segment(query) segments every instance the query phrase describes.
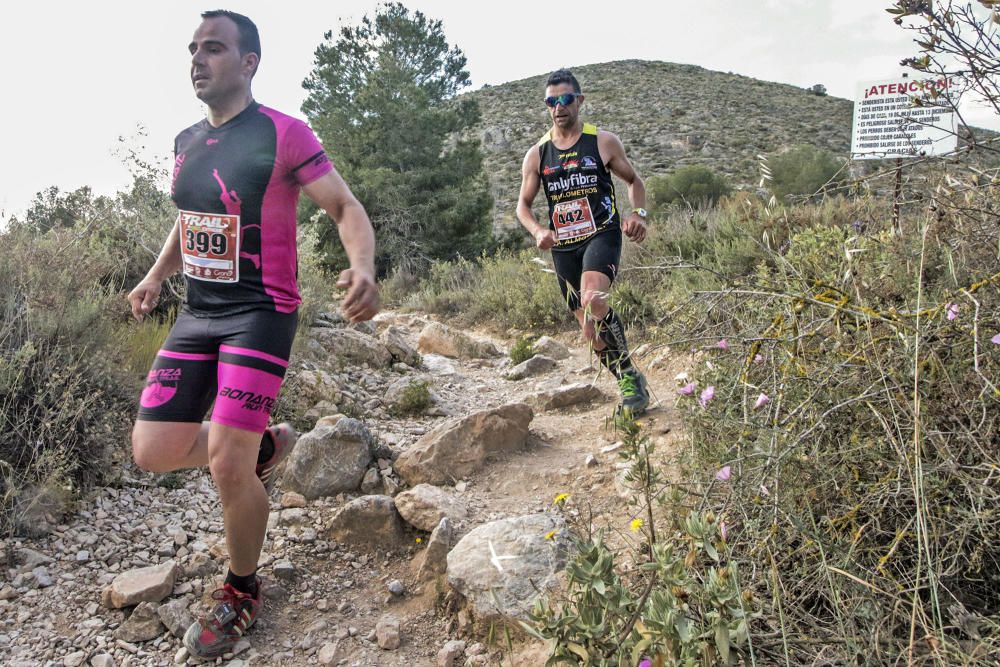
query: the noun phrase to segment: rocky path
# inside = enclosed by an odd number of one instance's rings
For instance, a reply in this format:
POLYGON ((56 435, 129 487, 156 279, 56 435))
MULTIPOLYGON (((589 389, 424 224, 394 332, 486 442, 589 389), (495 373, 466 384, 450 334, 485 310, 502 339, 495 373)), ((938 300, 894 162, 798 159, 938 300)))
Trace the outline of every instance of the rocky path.
MULTIPOLYGON (((216 662, 236 667, 247 665, 543 665, 545 648, 518 640, 512 653, 501 640, 489 643, 489 624, 448 587, 442 554, 473 529, 503 520, 550 514, 556 493, 572 494, 567 513, 593 513, 595 523, 623 529, 630 519, 618 476, 615 433, 609 425, 617 389, 607 373, 600 373, 575 338, 566 333, 544 350, 553 358, 512 381, 506 351, 512 342, 475 334, 471 342, 459 335, 458 350, 419 338, 433 321, 417 315, 386 313, 372 327, 344 328, 333 315, 320 319, 307 348, 293 364, 288 383, 316 398, 310 416, 319 419, 339 410, 358 419, 323 419, 313 434, 351 431, 346 425, 361 422, 372 453, 359 488, 327 495, 287 492, 295 484, 289 470, 272 497, 271 522, 261 561, 267 599, 266 613, 234 654, 216 662), (520 447, 502 450, 469 467, 457 459, 434 464, 461 473, 418 493, 406 490, 420 475, 405 461, 444 425, 476 412, 521 403, 532 405, 529 430, 520 447), (391 409, 406 386, 426 381, 435 403, 418 416, 396 417, 391 409), (408 522, 387 529, 354 500, 365 494, 391 499, 408 522), (429 533, 439 517, 422 518, 418 505, 437 502, 420 495, 440 488, 451 534, 441 552, 439 532, 429 533), (560 408, 559 392, 579 383, 595 385, 604 395, 560 408), (335 348, 340 363, 330 362, 335 348)), ((178 638, 224 575, 225 551, 218 497, 206 471, 154 477, 125 464, 119 484, 99 489, 44 537, 9 539, 0 544, 5 564, 0 589, 0 663, 15 665, 156 665, 193 664, 178 638)), ((640 349, 636 356, 661 402, 645 420, 665 448, 673 447, 675 369, 667 358, 644 357, 640 349)))

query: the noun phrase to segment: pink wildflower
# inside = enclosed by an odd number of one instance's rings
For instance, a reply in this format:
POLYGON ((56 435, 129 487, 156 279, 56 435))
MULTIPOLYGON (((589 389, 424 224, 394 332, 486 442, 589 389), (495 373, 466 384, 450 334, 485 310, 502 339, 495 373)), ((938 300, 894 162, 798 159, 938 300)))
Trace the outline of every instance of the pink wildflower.
POLYGON ((696 383, 692 382, 677 389, 677 392, 682 395, 692 395, 694 392, 696 387, 696 383))
POLYGON ((753 359, 753 364, 758 364, 763 363, 764 359, 762 355, 758 353, 753 359))
POLYGON ((715 390, 714 386, 710 386, 703 390, 700 395, 699 402, 703 407, 707 405, 707 403, 713 399, 715 395, 715 390))
POLYGON ((731 476, 731 466, 727 465, 721 468, 715 475, 715 479, 721 482, 726 482, 730 480, 731 476))
POLYGON ((652 661, 649 657, 644 657, 640 662, 638 666, 639 667, 652 667, 652 661))
POLYGON ((728 351, 729 345, 727 339, 720 339, 716 345, 717 348, 723 351, 728 351))
POLYGON ((766 394, 762 392, 755 401, 754 405, 754 409, 758 409, 770 403, 771 400, 766 394))
POLYGON ((950 321, 957 319, 959 312, 959 308, 958 304, 950 303, 946 306, 947 318, 950 321))
POLYGON ((1000 345, 1000 333, 998 333, 998 334, 991 338, 991 342, 995 344, 1000 345))

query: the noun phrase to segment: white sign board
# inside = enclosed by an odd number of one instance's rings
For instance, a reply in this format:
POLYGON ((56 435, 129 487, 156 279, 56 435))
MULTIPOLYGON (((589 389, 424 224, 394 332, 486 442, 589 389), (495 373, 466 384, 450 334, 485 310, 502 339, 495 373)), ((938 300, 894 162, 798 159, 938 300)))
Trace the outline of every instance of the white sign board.
POLYGON ((943 77, 922 79, 901 78, 863 83, 859 84, 854 109, 851 155, 852 159, 874 159, 912 157, 947 154, 956 150, 955 113, 946 105, 946 99, 955 81, 943 77), (923 106, 914 106, 913 98, 919 98, 923 106), (938 95, 936 99, 929 94, 931 90, 937 90, 938 95))

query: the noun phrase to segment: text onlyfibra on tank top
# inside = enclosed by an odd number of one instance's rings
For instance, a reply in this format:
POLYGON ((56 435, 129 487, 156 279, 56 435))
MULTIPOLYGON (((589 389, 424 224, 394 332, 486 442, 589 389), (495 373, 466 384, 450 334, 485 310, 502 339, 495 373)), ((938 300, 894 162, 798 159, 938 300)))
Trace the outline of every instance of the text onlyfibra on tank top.
POLYGON ((560 150, 552 141, 550 131, 538 143, 540 159, 540 179, 544 186, 549 212, 550 228, 556 233, 556 250, 578 245, 599 232, 619 226, 619 215, 616 207, 613 183, 600 155, 597 142, 598 131, 595 125, 585 124, 579 139, 571 148, 560 150))

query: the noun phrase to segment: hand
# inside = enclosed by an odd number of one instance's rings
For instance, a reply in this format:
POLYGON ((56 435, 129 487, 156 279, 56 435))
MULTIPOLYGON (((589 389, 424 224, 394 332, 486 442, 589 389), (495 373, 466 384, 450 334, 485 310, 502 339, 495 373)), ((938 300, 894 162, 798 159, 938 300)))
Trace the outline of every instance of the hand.
POLYGON ((370 320, 379 311, 379 294, 373 275, 369 272, 351 268, 343 271, 336 284, 338 288, 348 290, 341 305, 342 311, 350 322, 358 322, 370 320))
POLYGON ((159 297, 161 292, 161 281, 149 278, 145 278, 131 291, 127 297, 131 307, 132 313, 136 320, 141 322, 145 316, 155 308, 159 301, 159 297))
POLYGON ((645 239, 647 232, 647 221, 633 212, 629 216, 623 223, 622 228, 625 235, 631 240, 637 243, 641 243, 645 239))
POLYGON ((546 250, 551 248, 555 245, 556 241, 555 233, 551 230, 540 227, 534 234, 537 249, 546 250))

